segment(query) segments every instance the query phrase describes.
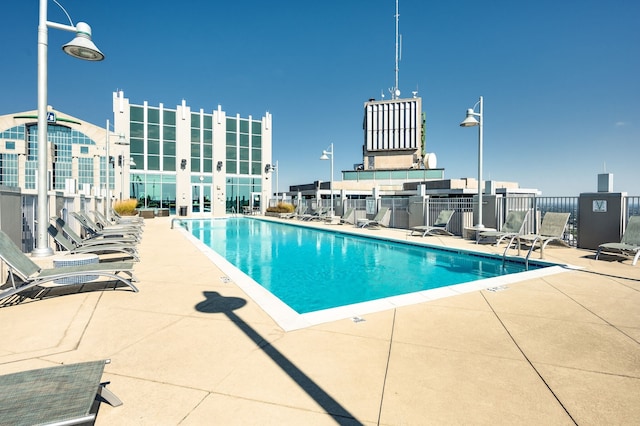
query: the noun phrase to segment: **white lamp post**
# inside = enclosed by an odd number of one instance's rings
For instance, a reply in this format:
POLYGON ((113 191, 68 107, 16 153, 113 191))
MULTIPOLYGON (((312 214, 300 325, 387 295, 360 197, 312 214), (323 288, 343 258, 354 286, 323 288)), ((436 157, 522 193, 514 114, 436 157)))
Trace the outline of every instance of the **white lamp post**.
POLYGON ((334 148, 332 142, 329 150, 323 150, 322 156, 319 158, 322 160, 331 160, 331 169, 330 192, 330 199, 331 197, 330 206, 330 214, 332 219, 334 216, 334 210, 333 187, 333 181, 334 159, 334 148))
POLYGON ((484 228, 482 215, 483 203, 482 173, 483 157, 483 98, 481 95, 478 102, 472 108, 467 110, 466 117, 460 124, 461 127, 469 127, 478 126, 479 130, 478 153, 478 222, 475 228, 480 229, 484 228), (475 106, 479 106, 479 113, 474 112, 475 106), (475 118, 477 116, 479 120, 475 118))
MULTIPOLYGON (((69 18, 71 25, 66 25, 47 21, 47 0, 39 0, 39 15, 37 57, 38 102, 38 132, 37 136, 38 154, 38 177, 37 194, 38 206, 37 213, 36 246, 31 254, 36 257, 53 255, 53 251, 49 246, 47 230, 49 221, 48 204, 48 161, 47 157, 48 151, 47 104, 47 63, 48 27, 76 33, 76 37, 70 42, 62 47, 64 52, 79 59, 94 61, 104 60, 104 56, 91 40, 91 28, 87 23, 79 22, 75 27, 69 18)), ((61 5, 56 2, 63 10, 69 16, 61 5)))

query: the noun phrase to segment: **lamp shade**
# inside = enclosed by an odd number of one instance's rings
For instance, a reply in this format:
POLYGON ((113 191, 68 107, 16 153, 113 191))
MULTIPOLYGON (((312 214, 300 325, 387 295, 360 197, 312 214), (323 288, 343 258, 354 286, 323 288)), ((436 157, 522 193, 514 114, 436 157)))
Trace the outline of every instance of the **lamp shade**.
POLYGON ((469 109, 468 108, 466 117, 460 124, 461 127, 470 127, 474 126, 479 125, 479 121, 474 117, 474 114, 473 109, 469 109))
POLYGON ((76 58, 91 61, 100 61, 104 59, 104 55, 94 44, 91 39, 91 29, 89 25, 83 22, 79 22, 76 26, 76 37, 71 41, 63 46, 62 48, 64 52, 76 58))
POLYGON ((330 159, 329 156, 328 156, 326 151, 323 151, 323 153, 320 158, 322 160, 328 160, 330 159))

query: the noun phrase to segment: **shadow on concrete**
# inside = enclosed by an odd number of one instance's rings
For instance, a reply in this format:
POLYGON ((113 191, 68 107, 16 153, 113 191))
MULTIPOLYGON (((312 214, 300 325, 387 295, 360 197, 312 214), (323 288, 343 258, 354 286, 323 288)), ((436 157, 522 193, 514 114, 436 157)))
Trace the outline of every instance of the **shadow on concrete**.
POLYGON ((247 304, 246 300, 241 298, 223 296, 217 292, 204 292, 205 300, 196 305, 197 311, 205 313, 220 313, 225 315, 243 332, 291 378, 333 418, 339 425, 363 425, 355 417, 294 364, 274 347, 255 330, 233 312, 247 304))

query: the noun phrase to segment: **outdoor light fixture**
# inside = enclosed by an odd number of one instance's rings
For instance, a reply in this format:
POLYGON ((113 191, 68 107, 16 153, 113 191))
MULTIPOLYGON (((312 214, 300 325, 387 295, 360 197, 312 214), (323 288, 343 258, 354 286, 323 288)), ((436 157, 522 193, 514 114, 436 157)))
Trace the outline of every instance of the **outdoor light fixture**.
POLYGON ((221 171, 223 167, 223 163, 222 161, 218 161, 216 167, 217 171, 221 171))
MULTIPOLYGON (((48 200, 48 157, 47 75, 48 27, 76 33, 76 37, 70 42, 63 46, 63 50, 68 54, 77 58, 92 61, 99 61, 104 59, 104 55, 94 44, 91 40, 91 27, 80 21, 76 27, 70 19, 71 26, 47 21, 47 0, 39 0, 39 17, 37 45, 38 132, 37 136, 38 156, 38 170, 36 230, 36 246, 31 254, 36 257, 53 255, 53 250, 49 247, 48 230, 49 217, 48 200)), ((55 2, 65 13, 69 17, 65 9, 56 1, 55 2)))
POLYGON ((331 219, 334 215, 334 210, 333 187, 333 178, 334 156, 334 152, 333 143, 330 143, 330 150, 323 150, 322 156, 319 158, 322 160, 331 160, 331 164, 330 169, 331 169, 330 190, 330 197, 331 199, 330 206, 331 219))
POLYGON ((180 165, 181 170, 185 170, 187 164, 187 160, 186 159, 182 159, 180 165))
POLYGON ((478 229, 484 228, 482 215, 483 203, 482 175, 483 155, 483 98, 481 95, 478 102, 472 108, 467 110, 466 117, 460 124, 461 127, 469 127, 478 126, 479 130, 478 143, 478 222, 475 227, 478 229), (479 106, 479 113, 474 112, 475 106, 479 106))

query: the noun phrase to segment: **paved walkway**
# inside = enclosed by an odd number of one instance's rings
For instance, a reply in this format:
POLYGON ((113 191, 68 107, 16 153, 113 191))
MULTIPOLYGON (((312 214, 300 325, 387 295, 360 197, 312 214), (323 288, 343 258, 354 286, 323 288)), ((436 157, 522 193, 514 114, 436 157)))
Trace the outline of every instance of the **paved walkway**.
MULTIPOLYGON (((640 265, 633 267, 629 261, 593 260, 593 252, 557 247, 547 249, 545 259, 585 268, 513 284, 501 292, 484 290, 363 316, 364 321, 341 320, 285 333, 177 229, 170 229, 170 217, 147 220, 140 252, 143 261, 136 265, 139 294, 125 289, 79 292, 0 308, 0 374, 67 363, 110 358, 104 375, 109 387, 125 404, 116 408, 102 403, 96 425, 327 425, 522 424, 585 425, 640 424, 640 265)), ((454 237, 410 237, 436 244, 476 249, 471 242, 454 237)), ((406 238, 406 231, 380 229, 361 231, 406 238)), ((479 246, 479 250, 496 251, 493 247, 479 246)))

